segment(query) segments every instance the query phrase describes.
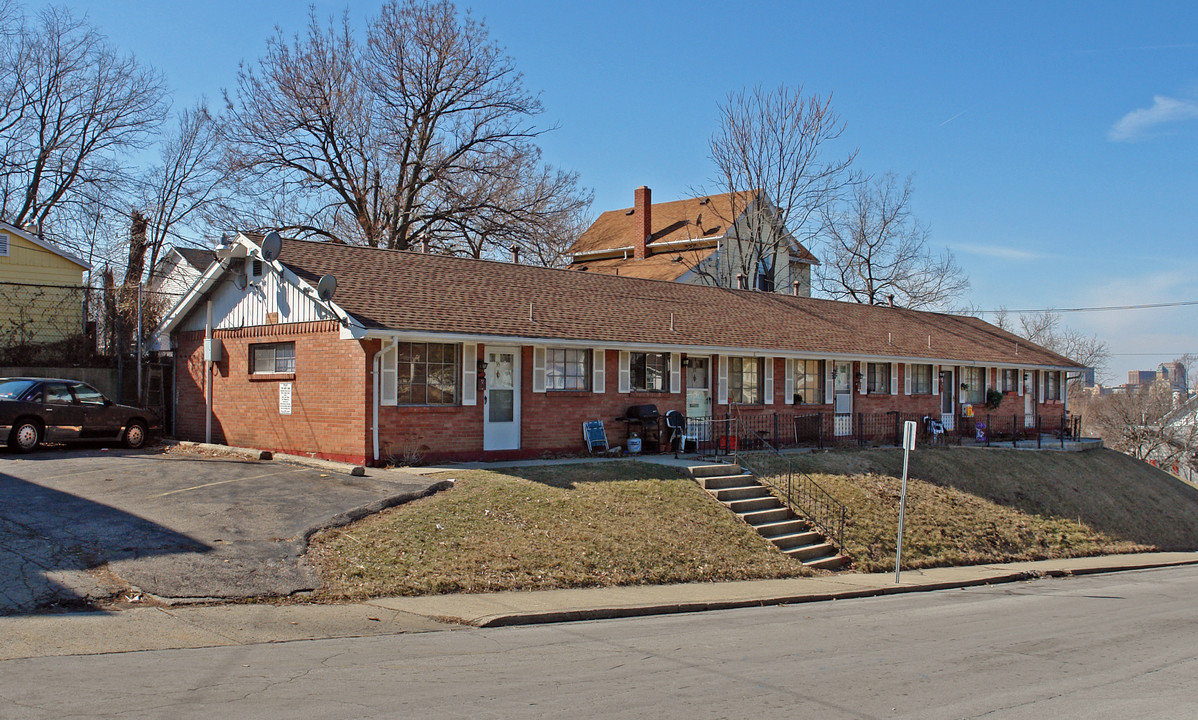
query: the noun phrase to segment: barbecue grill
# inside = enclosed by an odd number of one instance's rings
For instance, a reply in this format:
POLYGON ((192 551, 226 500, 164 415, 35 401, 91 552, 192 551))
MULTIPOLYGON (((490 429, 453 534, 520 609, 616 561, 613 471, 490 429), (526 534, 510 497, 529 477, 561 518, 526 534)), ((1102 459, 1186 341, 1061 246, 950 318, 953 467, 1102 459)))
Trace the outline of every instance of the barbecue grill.
POLYGON ((655 404, 642 404, 628 407, 624 417, 616 419, 626 423, 628 427, 628 433, 631 437, 634 422, 640 426, 640 435, 643 440, 643 453, 656 453, 660 451, 660 414, 655 404))

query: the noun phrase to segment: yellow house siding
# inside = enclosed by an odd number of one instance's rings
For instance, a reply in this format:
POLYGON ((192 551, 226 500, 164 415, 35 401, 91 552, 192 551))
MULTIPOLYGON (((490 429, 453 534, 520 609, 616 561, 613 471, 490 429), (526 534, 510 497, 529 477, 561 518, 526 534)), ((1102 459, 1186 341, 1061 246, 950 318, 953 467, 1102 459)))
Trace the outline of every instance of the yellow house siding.
POLYGON ((0 256, 0 282, 13 282, 17 283, 80 286, 82 283, 84 268, 70 260, 32 243, 13 233, 2 233, 8 235, 9 245, 9 256, 0 256))
POLYGON ((84 268, 78 264, 37 245, 13 233, 3 233, 8 237, 9 255, 0 257, 0 347, 22 344, 55 342, 83 333, 83 293, 76 289, 82 286, 84 268), (35 286, 70 286, 66 287, 39 287, 35 286))

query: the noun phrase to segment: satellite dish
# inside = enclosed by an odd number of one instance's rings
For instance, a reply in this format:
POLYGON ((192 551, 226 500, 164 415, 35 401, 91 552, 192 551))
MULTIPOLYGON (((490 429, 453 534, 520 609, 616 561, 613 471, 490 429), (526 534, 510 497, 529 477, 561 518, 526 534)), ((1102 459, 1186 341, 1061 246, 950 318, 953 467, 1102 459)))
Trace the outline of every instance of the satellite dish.
POLYGON ((330 274, 324 274, 319 280, 317 286, 317 292, 318 296, 321 300, 326 302, 331 300, 337 289, 337 282, 335 277, 330 274))
POLYGON ((281 237, 277 231, 271 231, 265 235, 262 242, 261 249, 262 257, 267 261, 273 262, 279 257, 281 250, 281 237))

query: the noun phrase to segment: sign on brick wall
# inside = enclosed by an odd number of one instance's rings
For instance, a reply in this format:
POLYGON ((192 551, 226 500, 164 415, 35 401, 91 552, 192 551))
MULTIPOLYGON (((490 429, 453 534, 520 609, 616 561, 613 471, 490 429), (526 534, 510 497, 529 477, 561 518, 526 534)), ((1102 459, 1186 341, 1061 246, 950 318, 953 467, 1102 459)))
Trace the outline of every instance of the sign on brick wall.
POLYGON ((292 383, 289 382, 279 383, 279 413, 282 415, 290 415, 292 411, 292 383))

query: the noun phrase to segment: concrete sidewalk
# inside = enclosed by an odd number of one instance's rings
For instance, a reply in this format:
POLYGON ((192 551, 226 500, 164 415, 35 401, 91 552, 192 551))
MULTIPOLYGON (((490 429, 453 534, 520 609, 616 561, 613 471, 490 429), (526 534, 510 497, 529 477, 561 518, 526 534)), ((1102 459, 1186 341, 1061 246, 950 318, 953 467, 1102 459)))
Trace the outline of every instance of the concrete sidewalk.
POLYGON ((0 659, 239 645, 337 637, 367 636, 452 629, 468 626, 484 627, 663 614, 853 598, 1031 580, 1039 578, 1198 564, 1198 553, 1151 553, 904 571, 901 584, 894 584, 894 575, 846 573, 809 578, 721 583, 623 587, 390 598, 348 605, 280 605, 252 604, 209 606, 149 607, 118 611, 0 617, 0 659))

